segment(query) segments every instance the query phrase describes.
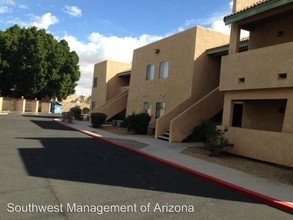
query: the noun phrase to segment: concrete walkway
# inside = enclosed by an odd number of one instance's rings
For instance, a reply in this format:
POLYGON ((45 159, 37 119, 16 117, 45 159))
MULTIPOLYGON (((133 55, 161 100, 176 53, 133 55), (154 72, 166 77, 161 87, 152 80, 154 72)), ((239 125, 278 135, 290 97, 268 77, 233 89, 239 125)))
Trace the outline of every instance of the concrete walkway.
POLYGON ((176 144, 153 138, 150 137, 117 135, 99 129, 95 129, 91 127, 89 122, 81 121, 75 121, 71 124, 55 119, 56 122, 70 127, 94 137, 103 138, 108 141, 116 143, 121 146, 132 150, 136 152, 147 156, 194 174, 210 180, 216 183, 230 188, 260 200, 270 205, 293 214, 293 186, 283 184, 258 177, 239 171, 216 164, 188 156, 180 153, 181 151, 190 146, 196 146, 196 143, 182 143, 176 144), (136 147, 131 145, 136 142, 139 143, 136 147))

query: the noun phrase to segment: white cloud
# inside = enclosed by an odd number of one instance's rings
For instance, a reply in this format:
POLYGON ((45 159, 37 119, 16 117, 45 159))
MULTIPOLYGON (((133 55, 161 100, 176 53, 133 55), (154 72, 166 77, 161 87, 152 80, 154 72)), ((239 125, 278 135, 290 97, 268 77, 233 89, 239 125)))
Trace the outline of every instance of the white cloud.
POLYGON ((10 6, 11 6, 15 4, 16 3, 12 0, 0 0, 0 14, 2 14, 7 13, 11 11, 11 7, 7 7, 10 6))
POLYGON ((82 10, 80 9, 76 6, 67 6, 67 4, 64 8, 64 12, 68 14, 73 17, 81 17, 82 15, 82 10))
POLYGON ((13 5, 15 4, 15 1, 13 0, 0 0, 0 4, 13 5))
POLYGON ((0 14, 3 14, 8 12, 11 10, 6 6, 0 6, 0 14))
POLYGON ((178 32, 181 31, 185 30, 193 26, 198 26, 196 25, 202 26, 213 29, 213 30, 227 34, 230 34, 230 26, 226 26, 223 20, 224 16, 225 16, 231 13, 233 5, 233 1, 231 1, 227 7, 227 9, 213 14, 208 17, 199 19, 190 19, 185 21, 184 24, 177 29, 178 32))
POLYGON ((23 9, 28 9, 30 8, 26 5, 22 5, 24 4, 20 5, 19 4, 18 8, 23 9))
POLYGON ((210 27, 212 29, 216 31, 224 33, 229 35, 230 33, 230 26, 226 25, 225 24, 222 20, 217 20, 213 21, 210 27))
POLYGON ((34 20, 31 24, 30 26, 35 26, 39 29, 45 29, 47 30, 51 24, 52 25, 58 23, 59 21, 57 17, 53 15, 49 12, 41 16, 34 16, 34 20))
POLYGON ((81 77, 76 88, 76 93, 82 95, 90 95, 91 91, 92 79, 94 68, 94 64, 106 60, 112 60, 120 62, 131 63, 132 60, 133 50, 137 48, 162 38, 161 36, 154 36, 145 34, 138 37, 122 37, 122 38, 115 36, 105 36, 97 32, 93 32, 88 38, 88 42, 82 42, 72 36, 68 35, 64 36, 64 39, 68 42, 71 49, 72 50, 76 51, 79 57, 80 61, 79 63, 81 72, 81 77))

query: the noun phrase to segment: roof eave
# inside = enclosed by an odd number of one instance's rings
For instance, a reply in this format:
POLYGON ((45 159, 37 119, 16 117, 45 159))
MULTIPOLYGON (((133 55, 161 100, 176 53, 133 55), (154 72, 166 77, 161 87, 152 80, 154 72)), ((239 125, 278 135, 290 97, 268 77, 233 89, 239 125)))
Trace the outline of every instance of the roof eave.
MULTIPOLYGON (((207 54, 212 56, 218 54, 223 54, 229 50, 229 45, 224 45, 216 48, 212 48, 207 50, 207 54)), ((243 48, 248 47, 249 42, 250 41, 246 40, 239 43, 239 48, 243 48)))
POLYGON ((293 0, 271 0, 265 3, 243 11, 235 14, 233 16, 233 14, 224 18, 224 21, 226 25, 237 22, 255 15, 271 10, 281 6, 283 6, 289 3, 292 3, 293 1, 293 0))

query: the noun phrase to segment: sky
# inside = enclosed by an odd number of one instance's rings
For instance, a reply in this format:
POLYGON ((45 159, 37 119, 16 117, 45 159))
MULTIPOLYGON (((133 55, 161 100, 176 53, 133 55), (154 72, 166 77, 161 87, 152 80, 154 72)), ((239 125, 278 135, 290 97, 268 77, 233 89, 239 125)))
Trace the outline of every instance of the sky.
POLYGON ((213 29, 224 33, 229 34, 229 27, 224 25, 223 17, 231 13, 232 9, 232 0, 120 0, 0 0, 0 30, 4 31, 8 28, 16 24, 22 27, 28 27, 35 26, 40 29, 44 29, 58 40, 64 39, 69 43, 70 49, 76 51, 79 57, 79 64, 81 73, 81 77, 76 88, 76 94, 83 95, 90 95, 94 68, 94 64, 106 60, 112 60, 122 62, 131 63, 132 59, 133 50, 163 38, 169 36, 196 26, 200 26, 213 29))

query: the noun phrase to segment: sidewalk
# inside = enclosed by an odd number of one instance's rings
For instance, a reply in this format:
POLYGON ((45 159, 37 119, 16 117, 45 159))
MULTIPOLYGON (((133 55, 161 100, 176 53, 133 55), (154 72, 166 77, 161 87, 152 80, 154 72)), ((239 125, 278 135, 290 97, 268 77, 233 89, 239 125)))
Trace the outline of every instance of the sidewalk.
POLYGON ((79 131, 91 136, 104 139, 135 152, 154 159, 204 178, 221 185, 245 194, 249 196, 262 201, 267 204, 293 214, 293 186, 282 184, 258 177, 239 171, 216 164, 188 156, 180 153, 181 151, 190 146, 196 146, 195 143, 171 143, 158 139, 148 137, 117 135, 90 127, 90 123, 83 121, 75 121, 71 124, 56 119, 55 121, 60 124, 71 127, 79 131))

